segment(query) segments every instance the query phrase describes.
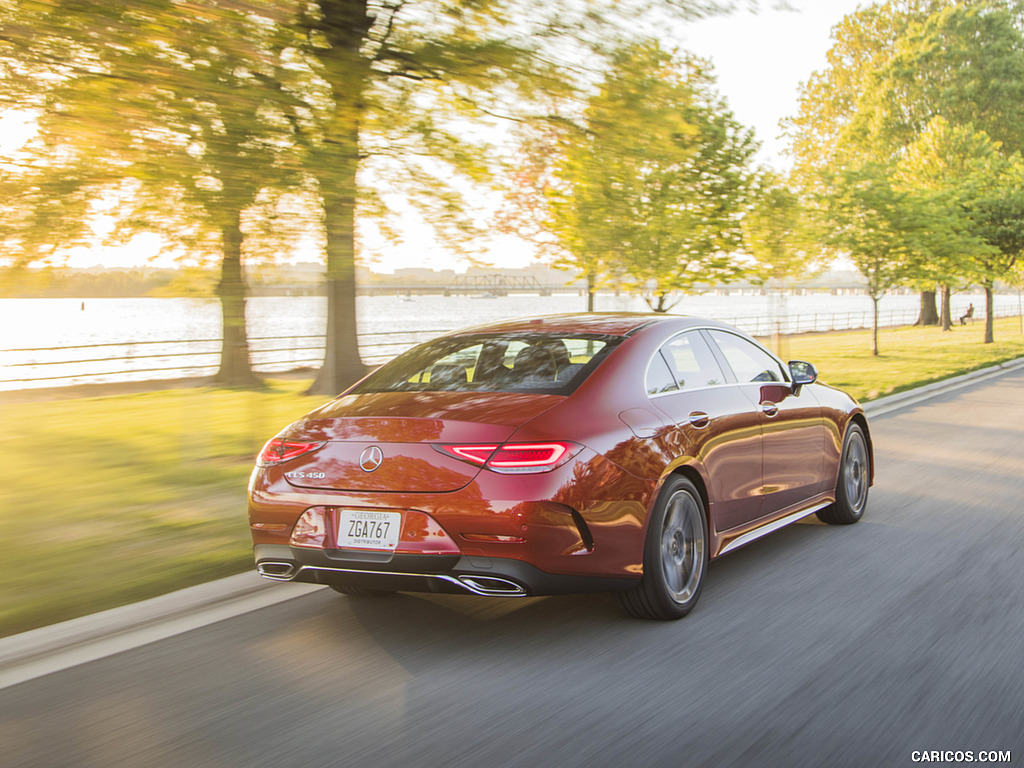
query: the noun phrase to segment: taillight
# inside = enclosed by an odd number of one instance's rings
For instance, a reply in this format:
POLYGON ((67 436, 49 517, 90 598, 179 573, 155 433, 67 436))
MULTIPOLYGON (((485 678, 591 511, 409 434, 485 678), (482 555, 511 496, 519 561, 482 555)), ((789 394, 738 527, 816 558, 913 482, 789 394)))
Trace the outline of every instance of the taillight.
POLYGON ((281 463, 313 451, 322 446, 324 442, 305 442, 274 438, 267 442, 258 456, 257 461, 258 466, 268 466, 281 463))
POLYGON ((446 445, 434 446, 440 451, 463 461, 480 466, 499 473, 524 473, 549 471, 563 464, 583 448, 578 445, 570 442, 555 441, 551 442, 465 445, 446 445))

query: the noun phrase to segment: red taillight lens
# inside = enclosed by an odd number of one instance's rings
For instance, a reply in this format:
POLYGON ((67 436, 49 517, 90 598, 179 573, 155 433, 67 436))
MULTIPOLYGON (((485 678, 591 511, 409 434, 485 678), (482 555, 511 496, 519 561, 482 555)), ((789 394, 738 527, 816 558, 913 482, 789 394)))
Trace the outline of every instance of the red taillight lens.
POLYGON ((488 459, 500 446, 496 444, 490 445, 476 445, 472 446, 462 445, 446 445, 441 447, 444 452, 454 456, 456 458, 481 466, 485 465, 488 459))
POLYGON ((536 443, 534 444, 517 444, 503 445, 491 458, 488 465, 494 468, 517 468, 550 467, 557 466, 560 461, 570 449, 570 444, 564 443, 536 443))
POLYGON ((522 473, 550 471, 564 463, 581 450, 581 446, 569 442, 556 441, 540 443, 521 443, 478 445, 450 445, 436 446, 442 452, 464 461, 501 473, 522 473))
POLYGON ((322 446, 323 442, 303 442, 274 438, 267 442, 257 458, 257 464, 261 466, 268 466, 284 462, 315 450, 322 446))

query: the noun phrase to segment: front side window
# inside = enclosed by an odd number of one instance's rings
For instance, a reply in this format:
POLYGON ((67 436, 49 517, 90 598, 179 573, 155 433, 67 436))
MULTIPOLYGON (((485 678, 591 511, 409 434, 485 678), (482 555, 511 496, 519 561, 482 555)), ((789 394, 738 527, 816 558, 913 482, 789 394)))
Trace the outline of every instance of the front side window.
POLYGON ((788 380, 780 363, 766 351, 757 345, 735 334, 717 330, 709 330, 708 334, 717 346, 735 375, 739 383, 762 382, 784 382, 788 380))
POLYGON ((379 369, 355 389, 353 393, 401 391, 482 391, 569 394, 590 374, 620 341, 621 337, 592 334, 566 336, 554 334, 511 333, 494 335, 478 334, 443 337, 415 347, 379 369))

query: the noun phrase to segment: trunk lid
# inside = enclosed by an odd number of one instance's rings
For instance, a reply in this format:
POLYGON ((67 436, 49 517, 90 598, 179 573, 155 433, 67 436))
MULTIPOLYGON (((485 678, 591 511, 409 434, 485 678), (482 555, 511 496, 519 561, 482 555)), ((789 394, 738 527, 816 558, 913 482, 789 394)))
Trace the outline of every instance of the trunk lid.
POLYGON ((394 492, 451 492, 465 487, 481 469, 435 450, 435 444, 499 444, 508 439, 517 428, 565 399, 561 395, 479 392, 387 392, 343 396, 320 407, 281 435, 286 438, 325 442, 322 448, 288 462, 282 467, 287 481, 297 487, 328 490, 394 492))

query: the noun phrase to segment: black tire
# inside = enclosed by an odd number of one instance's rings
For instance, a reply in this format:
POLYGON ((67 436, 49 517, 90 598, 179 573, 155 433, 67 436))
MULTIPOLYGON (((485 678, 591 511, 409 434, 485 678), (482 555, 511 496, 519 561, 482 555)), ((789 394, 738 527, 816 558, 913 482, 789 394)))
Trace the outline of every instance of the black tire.
POLYGON ((817 512, 817 518, 826 523, 836 525, 846 525, 858 522, 862 517, 866 507, 870 482, 870 462, 866 438, 862 429, 858 424, 851 422, 846 434, 842 451, 836 489, 836 499, 833 504, 817 512))
POLYGON ((337 592, 348 596, 370 598, 376 598, 389 596, 394 594, 394 591, 371 589, 331 584, 330 587, 337 592))
POLYGON ((652 515, 645 543, 643 560, 644 572, 637 588, 619 593, 620 600, 626 612, 634 618, 665 621, 680 619, 691 611, 698 601, 706 574, 708 561, 708 537, 704 504, 694 484, 681 476, 666 481, 652 515))

